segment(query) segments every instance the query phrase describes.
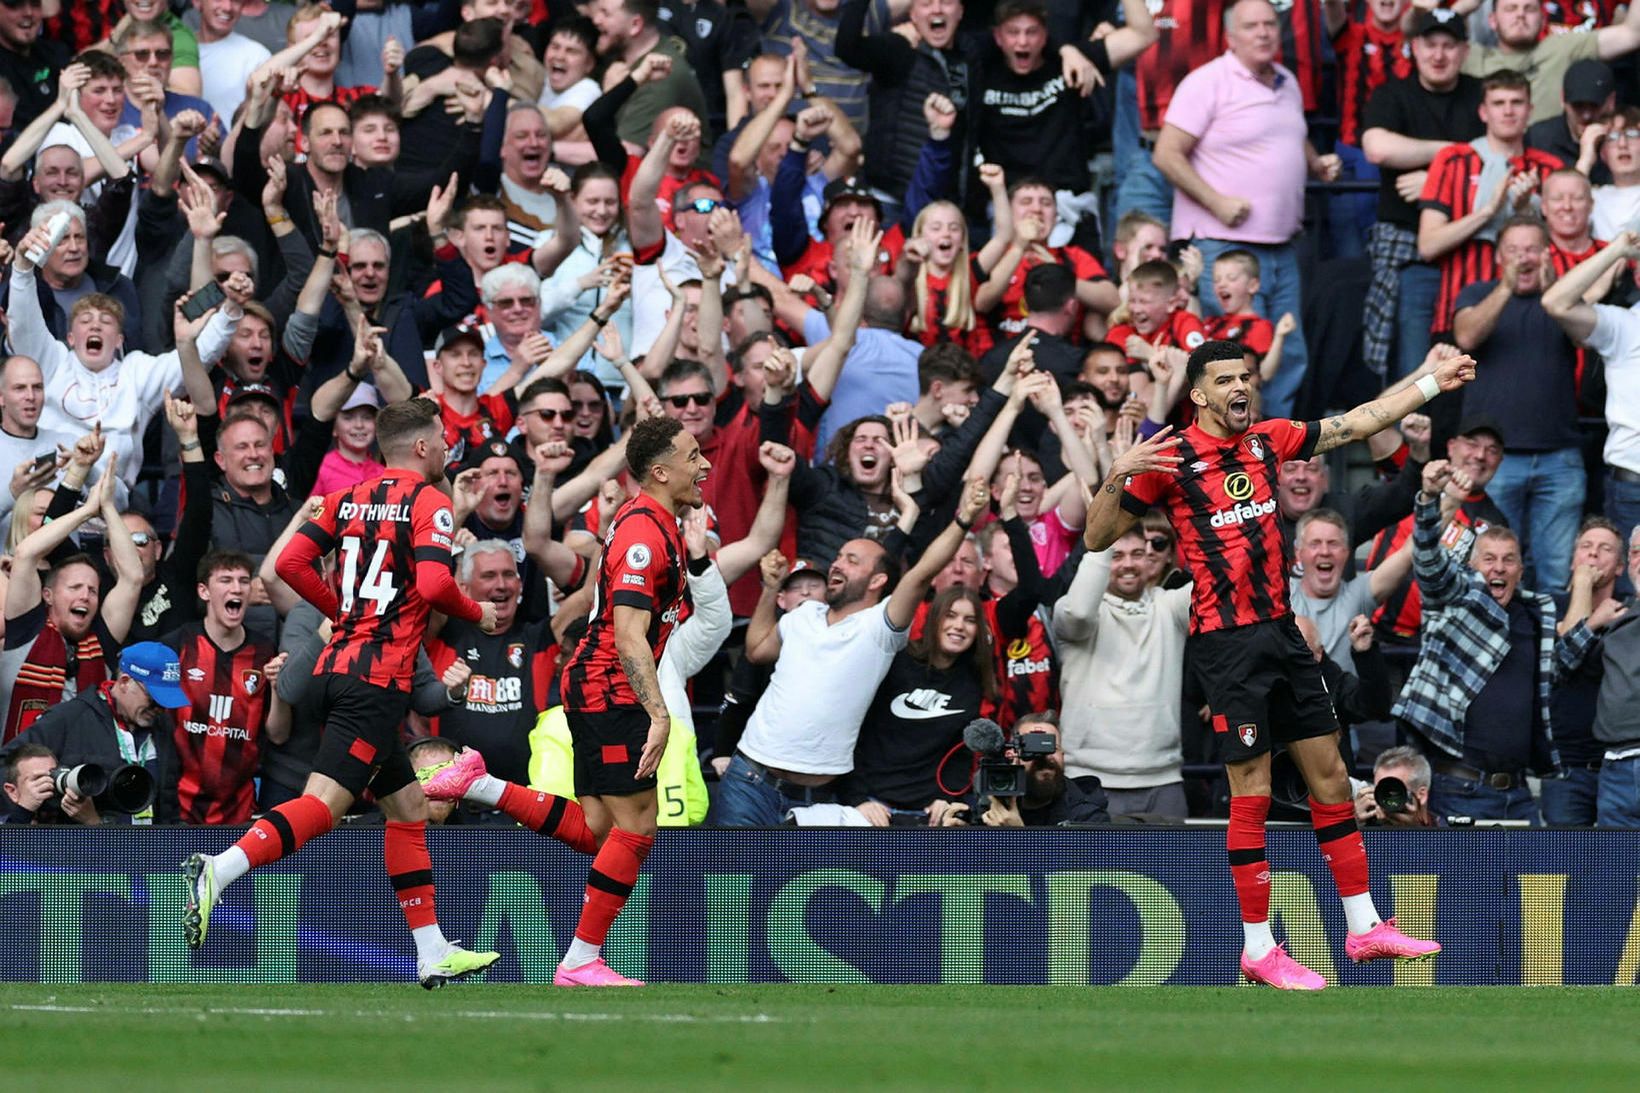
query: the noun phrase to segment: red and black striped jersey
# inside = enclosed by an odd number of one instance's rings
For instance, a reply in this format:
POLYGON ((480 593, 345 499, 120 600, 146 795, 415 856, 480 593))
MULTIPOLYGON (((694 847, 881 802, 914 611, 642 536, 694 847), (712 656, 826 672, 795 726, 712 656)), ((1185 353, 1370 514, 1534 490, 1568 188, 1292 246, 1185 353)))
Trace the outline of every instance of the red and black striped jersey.
POLYGON ((346 109, 364 95, 377 93, 377 87, 366 85, 334 87, 332 93, 326 96, 315 96, 300 86, 283 94, 282 99, 291 112, 295 122, 294 137, 296 152, 301 154, 306 152, 305 137, 301 123, 303 116, 313 106, 320 103, 330 103, 346 109))
POLYGON ((182 672, 181 686, 190 703, 175 713, 174 739, 179 761, 178 800, 182 824, 239 824, 249 822, 255 803, 254 780, 259 768, 262 735, 273 700, 263 668, 276 654, 272 644, 248 636, 235 650, 223 650, 212 641, 201 622, 192 622, 161 640, 177 652, 182 672))
POLYGON ((463 461, 469 452, 493 440, 503 440, 514 424, 516 403, 510 391, 497 394, 482 394, 477 396, 477 404, 473 413, 463 414, 448 404, 443 395, 438 396, 438 401, 448 453, 448 465, 454 465, 463 461))
POLYGON ((1322 65, 1320 4, 1309 0, 1295 0, 1286 4, 1278 2, 1274 4, 1278 16, 1280 37, 1280 50, 1276 60, 1295 74, 1301 93, 1303 110, 1311 114, 1319 108, 1322 79, 1322 65))
POLYGON ((1159 36, 1157 43, 1142 53, 1134 62, 1141 131, 1160 131, 1173 93, 1187 74, 1215 59, 1224 51, 1223 20, 1224 0, 1151 0, 1147 3, 1159 36))
POLYGON ((1544 36, 1559 33, 1592 31, 1612 24, 1615 9, 1622 0, 1545 0, 1542 6, 1544 15, 1544 36))
POLYGON ((1261 359, 1270 351, 1275 330, 1269 321, 1255 314, 1241 313, 1242 314, 1205 317, 1201 320, 1208 339, 1232 341, 1241 345, 1261 359))
MULTIPOLYGON (((1590 246, 1581 252, 1572 252, 1559 246, 1551 239, 1549 253, 1556 280, 1563 277, 1575 266, 1592 257, 1606 246, 1606 241, 1592 240, 1590 246)), ((1581 346, 1576 349, 1576 362, 1575 383, 1581 408, 1584 392, 1584 380, 1588 363, 1589 351, 1581 346)), ((1598 417, 1603 411, 1603 407, 1588 407, 1598 417)))
POLYGON ((1360 145, 1361 115, 1372 92, 1392 77, 1405 78, 1412 73, 1410 50, 1399 25, 1387 32, 1370 23, 1351 20, 1343 26, 1333 40, 1334 50, 1339 62, 1340 123, 1338 140, 1349 145, 1360 145))
MULTIPOLYGON (((1459 220, 1473 212, 1479 202, 1488 196, 1477 193, 1484 166, 1483 158, 1470 143, 1450 144, 1438 152, 1430 165, 1419 203, 1420 210, 1437 210, 1452 220, 1459 220)), ((1440 281, 1432 332, 1439 334, 1451 330, 1458 293, 1470 284, 1491 278, 1495 272, 1495 246, 1491 240, 1472 237, 1440 258, 1440 281)), ((1510 160, 1510 173, 1527 172, 1536 174, 1540 185, 1549 174, 1562 167, 1561 161, 1550 153, 1529 148, 1510 160)))
MULTIPOLYGON (((1410 577, 1388 596, 1373 615, 1373 621, 1379 630, 1404 638, 1412 638, 1418 635, 1421 622, 1421 589, 1410 577)), ((1445 549, 1454 549, 1462 539, 1462 528, 1473 528, 1477 534, 1492 526, 1508 527, 1507 521, 1491 499, 1483 492, 1468 498, 1460 504, 1440 541, 1445 549)), ((1414 518, 1409 515, 1396 524, 1380 532, 1373 542, 1367 560, 1367 569, 1374 569, 1403 545, 1413 532, 1414 518)))
POLYGON ((110 38, 115 27, 125 13, 123 0, 77 0, 61 6, 60 13, 45 20, 43 37, 63 42, 76 54, 110 38))
POLYGON ((1173 452, 1183 460, 1174 476, 1154 471, 1128 478, 1121 500, 1122 509, 1138 517, 1153 506, 1165 507, 1177 537, 1178 550, 1194 582, 1190 633, 1204 633, 1279 619, 1290 614, 1288 575, 1291 568, 1291 548, 1283 533, 1276 490, 1278 469, 1284 461, 1310 459, 1320 434, 1320 423, 1282 419, 1262 421, 1236 437, 1215 437, 1193 424, 1178 434, 1182 442, 1173 452))
POLYGON ((647 493, 640 492, 617 512, 605 542, 588 628, 561 676, 561 692, 566 710, 596 712, 639 704, 617 654, 614 631, 614 608, 621 605, 649 612, 648 644, 658 665, 673 629, 686 617, 692 605, 686 579, 685 546, 674 515, 647 493))
MULTIPOLYGON (((320 513, 303 524, 298 533, 324 554, 336 550, 340 592, 332 637, 318 659, 314 674, 345 674, 386 689, 407 691, 431 606, 446 610, 440 599, 445 586, 430 590, 421 586, 418 570, 422 562, 441 569, 453 590, 451 545, 456 526, 448 498, 414 471, 390 467, 381 478, 326 496, 320 513)), ((460 595, 468 619, 478 618, 478 606, 460 595)))

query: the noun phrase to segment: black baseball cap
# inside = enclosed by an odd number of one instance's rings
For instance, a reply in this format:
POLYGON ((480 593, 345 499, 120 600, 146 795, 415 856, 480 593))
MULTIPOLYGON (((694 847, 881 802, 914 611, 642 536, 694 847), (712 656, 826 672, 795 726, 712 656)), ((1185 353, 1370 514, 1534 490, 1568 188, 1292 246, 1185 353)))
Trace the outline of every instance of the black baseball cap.
POLYGON ((1495 418, 1489 415, 1476 413, 1463 418, 1455 435, 1467 438, 1479 433, 1490 433, 1498 442, 1501 447, 1504 443, 1504 435, 1500 425, 1495 418))
POLYGON ((522 473, 523 464, 518 455, 504 439, 493 438, 483 443, 470 447, 462 460, 455 466, 451 477, 468 470, 481 468, 486 461, 492 458, 506 458, 512 460, 522 473))
POLYGON ((864 180, 854 176, 838 177, 825 185, 823 192, 823 203, 821 218, 825 217, 836 202, 852 199, 872 202, 881 217, 881 204, 864 180))
POLYGON ((283 408, 283 400, 275 388, 267 384, 258 382, 237 385, 227 404, 228 407, 253 399, 262 399, 272 403, 277 408, 283 408))
POLYGON ((445 328, 439 335, 435 348, 435 353, 456 342, 464 340, 472 343, 482 352, 486 341, 476 328, 469 326, 457 324, 445 328))
POLYGON ((1427 34, 1439 32, 1448 34, 1460 42, 1468 41, 1466 18, 1450 9, 1441 8, 1420 12, 1413 22, 1409 33, 1409 37, 1420 37, 1427 34))
POLYGON ((1567 69, 1563 82, 1563 100, 1568 103, 1602 104, 1615 91, 1615 77, 1611 67, 1598 59, 1586 58, 1573 64, 1567 69))
POLYGON ((191 165, 194 171, 213 174, 225 185, 231 186, 232 180, 230 173, 221 160, 214 157, 200 156, 191 165))

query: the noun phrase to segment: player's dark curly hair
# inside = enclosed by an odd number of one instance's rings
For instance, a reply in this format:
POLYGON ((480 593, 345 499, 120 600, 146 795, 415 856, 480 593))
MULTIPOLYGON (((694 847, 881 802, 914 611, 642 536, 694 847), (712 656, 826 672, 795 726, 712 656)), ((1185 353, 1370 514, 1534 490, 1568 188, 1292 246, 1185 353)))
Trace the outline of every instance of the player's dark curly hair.
POLYGON ((1211 340, 1205 342, 1192 351, 1188 359, 1186 374, 1187 386, 1193 388, 1200 382, 1210 364, 1222 361, 1233 361, 1245 363, 1245 350, 1239 343, 1226 340, 1211 340))
POLYGON ((647 418, 637 423, 630 432, 626 450, 626 459, 630 473, 641 483, 651 467, 673 450, 676 439, 684 429, 678 420, 667 417, 647 418))

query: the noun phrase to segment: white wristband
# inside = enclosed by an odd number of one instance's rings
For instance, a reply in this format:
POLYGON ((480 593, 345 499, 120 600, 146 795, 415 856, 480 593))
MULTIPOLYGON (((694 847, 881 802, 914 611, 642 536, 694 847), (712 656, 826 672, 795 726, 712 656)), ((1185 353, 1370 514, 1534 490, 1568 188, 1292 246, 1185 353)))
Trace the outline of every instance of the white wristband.
POLYGON ((1416 382, 1416 386, 1423 395, 1425 404, 1441 394, 1439 382, 1431 375, 1425 375, 1416 382))

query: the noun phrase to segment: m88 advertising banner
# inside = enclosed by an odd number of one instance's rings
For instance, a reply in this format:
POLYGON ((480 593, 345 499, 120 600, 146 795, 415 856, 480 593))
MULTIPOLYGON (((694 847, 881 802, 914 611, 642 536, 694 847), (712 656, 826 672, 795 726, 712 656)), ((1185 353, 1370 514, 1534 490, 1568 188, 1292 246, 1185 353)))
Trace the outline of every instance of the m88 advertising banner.
MULTIPOLYGON (((1109 828, 1029 831, 664 831, 607 948, 612 966, 647 980, 688 982, 1179 984, 1220 985, 1235 982, 1241 930, 1219 830, 1109 828)), ((382 866, 381 829, 345 828, 233 886, 213 916, 208 943, 198 954, 186 949, 180 926, 184 891, 176 866, 188 852, 226 847, 238 830, 143 828, 78 830, 0 827, 0 933, 9 944, 0 979, 53 982, 111 981, 268 983, 414 980, 413 949, 382 866)), ((1633 984, 1640 969, 1640 836, 1635 833, 1503 830, 1366 833, 1375 901, 1409 933, 1443 942, 1439 957, 1419 964, 1354 966, 1343 957, 1343 912, 1309 830, 1272 830, 1269 835, 1274 930, 1297 959, 1339 984, 1633 984)), ((548 982, 580 912, 587 859, 533 833, 504 829, 431 829, 429 835, 442 928, 474 948, 501 951, 491 981, 548 982)))

